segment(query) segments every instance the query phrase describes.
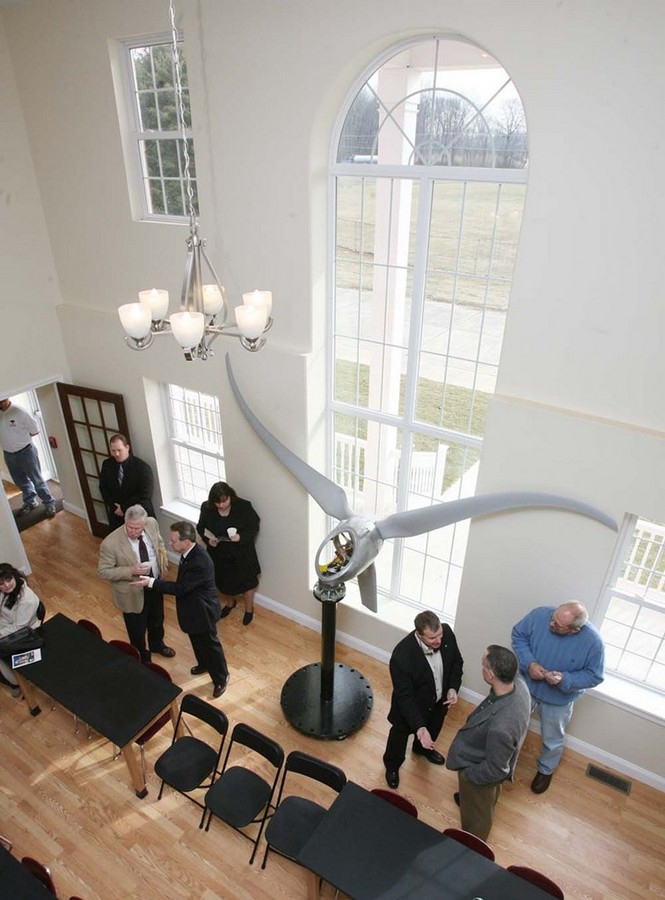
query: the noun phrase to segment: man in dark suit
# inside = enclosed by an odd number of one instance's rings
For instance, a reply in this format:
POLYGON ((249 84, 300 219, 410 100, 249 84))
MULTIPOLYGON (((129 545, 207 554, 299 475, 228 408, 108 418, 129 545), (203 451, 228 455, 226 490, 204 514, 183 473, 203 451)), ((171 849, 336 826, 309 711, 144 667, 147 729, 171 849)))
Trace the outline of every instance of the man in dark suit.
POLYGON ((399 769, 404 761, 409 734, 414 734, 412 749, 414 754, 423 756, 436 765, 444 765, 445 759, 433 746, 441 730, 448 708, 456 703, 462 678, 463 662, 453 631, 448 625, 443 625, 435 613, 426 610, 415 617, 415 629, 394 648, 390 662, 390 671, 393 690, 388 720, 392 724, 383 758, 388 786, 394 789, 399 786, 399 769))
POLYGON ((149 517, 155 518, 155 512, 151 500, 154 482, 153 472, 149 464, 130 453, 131 449, 126 437, 121 434, 114 434, 110 440, 110 456, 102 464, 99 481, 99 488, 107 509, 109 524, 113 530, 124 524, 124 514, 129 507, 138 504, 145 509, 149 517))
POLYGON ((182 631, 188 634, 197 663, 191 670, 191 674, 197 675, 209 672, 214 686, 213 697, 218 698, 225 692, 229 679, 229 673, 222 645, 218 637, 216 624, 221 616, 221 609, 215 584, 213 563, 207 551, 196 543, 196 530, 190 522, 181 521, 173 524, 170 529, 170 547, 181 555, 176 582, 142 576, 134 583, 151 588, 158 592, 175 595, 178 621, 182 631))

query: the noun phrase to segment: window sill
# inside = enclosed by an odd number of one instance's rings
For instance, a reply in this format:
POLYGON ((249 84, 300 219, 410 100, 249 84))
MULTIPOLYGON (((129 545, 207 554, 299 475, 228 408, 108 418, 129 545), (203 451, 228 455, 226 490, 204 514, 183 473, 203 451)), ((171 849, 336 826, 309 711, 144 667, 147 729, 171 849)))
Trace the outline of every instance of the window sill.
POLYGON ((195 524, 198 522, 200 509, 197 505, 188 503, 184 501, 173 499, 160 506, 160 509, 163 513, 174 521, 186 520, 195 524))
POLYGON ((611 674, 606 674, 603 683, 589 691, 590 694, 614 705, 632 712, 644 718, 659 724, 665 724, 665 696, 641 686, 630 683, 611 674))

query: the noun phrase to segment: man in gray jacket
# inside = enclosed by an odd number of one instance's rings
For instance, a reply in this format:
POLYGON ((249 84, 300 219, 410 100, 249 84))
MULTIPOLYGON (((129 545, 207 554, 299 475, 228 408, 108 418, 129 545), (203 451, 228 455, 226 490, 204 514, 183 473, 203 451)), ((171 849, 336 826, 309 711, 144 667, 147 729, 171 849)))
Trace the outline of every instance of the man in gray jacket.
POLYGON ((490 686, 490 693, 470 715, 453 740, 448 753, 447 768, 458 771, 459 791, 453 798, 460 807, 462 828, 485 840, 491 831, 495 807, 503 782, 512 779, 518 756, 527 732, 530 716, 531 702, 528 689, 518 674, 518 661, 512 651, 502 646, 489 645, 482 656, 482 673, 484 681, 490 686))

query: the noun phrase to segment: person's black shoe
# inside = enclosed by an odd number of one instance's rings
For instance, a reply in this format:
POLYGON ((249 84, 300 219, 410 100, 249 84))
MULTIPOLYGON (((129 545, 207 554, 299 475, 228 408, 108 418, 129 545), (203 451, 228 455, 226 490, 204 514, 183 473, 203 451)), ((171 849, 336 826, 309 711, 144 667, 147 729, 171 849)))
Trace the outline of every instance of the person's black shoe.
POLYGON ((542 794, 549 788, 552 777, 552 774, 548 774, 537 772, 531 784, 531 791, 537 794, 542 794))
POLYGON ((247 626, 252 622, 254 614, 253 611, 249 611, 251 612, 245 612, 243 618, 242 622, 243 626, 247 626))
POLYGON ((213 691, 213 698, 216 699, 220 697, 227 689, 230 678, 228 675, 225 682, 221 684, 215 684, 213 691))
POLYGON ((387 785, 392 789, 397 789, 399 785, 399 775, 398 770, 391 769, 387 769, 385 776, 387 785))
POLYGON ((201 665, 196 665, 189 670, 192 675, 200 675, 207 672, 207 668, 201 665))
POLYGON ((453 796, 454 801, 457 806, 460 807, 460 794, 459 792, 455 792, 453 796))
POLYGON ((227 605, 222 608, 221 614, 220 618, 222 619, 227 617, 235 607, 238 601, 234 600, 232 605, 227 605))
POLYGON ((436 765, 445 765, 445 757, 434 749, 428 750, 423 749, 414 745, 412 749, 414 754, 423 756, 429 760, 432 763, 436 765))
POLYGON ((166 658, 172 658, 176 656, 176 651, 172 648, 165 645, 160 649, 151 651, 166 658))

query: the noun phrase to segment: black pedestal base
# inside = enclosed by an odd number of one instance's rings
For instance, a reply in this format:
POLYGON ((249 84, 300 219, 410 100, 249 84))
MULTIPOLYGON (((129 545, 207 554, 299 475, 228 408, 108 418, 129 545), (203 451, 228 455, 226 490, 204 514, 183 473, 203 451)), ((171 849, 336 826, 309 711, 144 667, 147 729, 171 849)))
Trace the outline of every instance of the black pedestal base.
POLYGON ((373 704, 373 695, 370 684, 360 672, 342 664, 334 664, 334 685, 332 701, 321 701, 321 663, 314 663, 306 666, 293 673, 284 684, 281 696, 281 706, 289 723, 299 731, 310 736, 328 739, 341 739, 359 729, 369 717, 373 704))

